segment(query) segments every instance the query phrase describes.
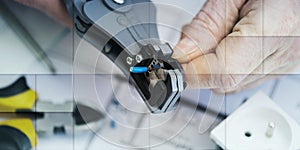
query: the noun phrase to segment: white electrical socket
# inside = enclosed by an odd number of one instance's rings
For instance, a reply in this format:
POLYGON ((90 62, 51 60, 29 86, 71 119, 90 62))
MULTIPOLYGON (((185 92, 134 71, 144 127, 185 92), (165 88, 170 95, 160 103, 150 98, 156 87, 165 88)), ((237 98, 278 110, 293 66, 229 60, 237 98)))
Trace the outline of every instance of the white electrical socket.
MULTIPOLYGON (((220 146, 224 149, 229 150, 252 149, 268 149, 283 150, 281 149, 290 150, 300 150, 300 126, 285 112, 277 105, 267 96, 263 92, 259 92, 251 98, 241 106, 234 112, 229 116, 215 128, 211 132, 210 137, 220 146)), ((285 99, 288 101, 288 98, 285 99)))

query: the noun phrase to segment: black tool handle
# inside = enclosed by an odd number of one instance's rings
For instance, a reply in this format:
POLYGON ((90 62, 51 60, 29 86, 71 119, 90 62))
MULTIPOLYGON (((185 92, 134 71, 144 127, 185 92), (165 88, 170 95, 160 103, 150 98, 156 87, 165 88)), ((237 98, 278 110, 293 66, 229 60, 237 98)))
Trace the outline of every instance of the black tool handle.
POLYGON ((4 125, 0 126, 0 149, 7 150, 31 150, 32 148, 31 143, 29 139, 24 133, 17 129, 9 126, 5 126, 4 125))

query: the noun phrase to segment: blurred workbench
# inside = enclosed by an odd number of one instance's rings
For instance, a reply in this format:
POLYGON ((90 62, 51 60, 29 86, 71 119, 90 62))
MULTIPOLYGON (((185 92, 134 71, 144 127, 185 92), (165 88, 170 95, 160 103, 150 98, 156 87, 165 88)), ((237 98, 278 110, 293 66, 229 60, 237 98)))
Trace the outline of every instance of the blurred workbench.
MULTIPOLYGON (((10 83, 20 75, 25 75, 31 88, 37 91, 41 100, 48 100, 56 102, 60 102, 74 98, 73 83, 73 59, 76 52, 76 47, 79 43, 87 45, 87 56, 96 57, 100 57, 101 63, 107 65, 112 65, 108 59, 99 54, 97 50, 78 38, 70 29, 64 27, 39 11, 15 3, 10 1, 10 6, 21 22, 46 52, 49 57, 52 61, 57 71, 57 75, 52 75, 32 54, 8 25, 0 17, 0 39, 1 43, 0 48, 0 72, 1 76, 0 81, 0 85, 6 85, 10 83)), ((194 104, 198 103, 204 106, 209 106, 209 109, 217 111, 221 108, 221 113, 227 115, 234 111, 238 107, 248 98, 259 90, 261 90, 268 95, 300 124, 300 93, 298 92, 300 88, 300 75, 295 74, 293 75, 287 75, 281 79, 270 81, 256 88, 244 91, 238 94, 221 95, 217 95, 208 90, 187 90, 183 95, 183 99, 194 104)), ((203 112, 197 110, 188 126, 173 139, 150 149, 168 149, 172 148, 185 149, 191 147, 195 149, 215 149, 216 147, 209 138, 210 125, 213 126, 222 120, 213 116, 203 119, 203 112), (207 129, 205 133, 199 134, 200 125, 202 129, 207 129)), ((112 143, 106 141, 105 138, 96 136, 94 132, 75 132, 67 135, 51 136, 43 136, 39 138, 39 144, 36 149, 70 149, 85 149, 88 147, 91 149, 99 149, 99 147, 106 147, 106 149, 120 149, 120 147, 112 143)), ((122 137, 122 129, 112 125, 112 120, 108 120, 105 124, 101 135, 105 135, 115 137, 109 140, 121 141, 125 139, 131 139, 131 144, 140 144, 144 142, 151 145, 151 141, 155 143, 165 137, 159 137, 166 132, 173 132, 172 129, 176 127, 176 122, 164 126, 170 127, 170 131, 162 130, 158 130, 148 135, 149 139, 145 139, 144 134, 136 133, 129 133, 122 137)), ((156 4, 160 3, 170 5, 181 8, 191 14, 190 16, 179 20, 177 16, 180 16, 180 11, 174 14, 175 18, 168 18, 173 25, 179 27, 189 22, 202 6, 205 0, 196 0, 187 2, 178 0, 153 0, 156 4)), ((181 32, 173 32, 169 29, 162 26, 159 29, 159 33, 162 39, 170 42, 174 46, 179 38, 181 32)), ((88 85, 82 84, 85 94, 80 95, 78 99, 89 101, 95 99, 91 95, 88 85)), ((92 67, 89 59, 84 57, 79 61, 82 61, 82 78, 92 78, 88 75, 84 75, 85 69, 92 67)), ((105 87, 110 85, 111 78, 100 76, 98 84, 105 87)), ((176 117, 177 123, 184 122, 188 122, 185 113, 179 113, 176 117)), ((164 12, 168 10, 163 10, 158 8, 158 20, 165 19, 164 12)), ((110 99, 113 91, 102 91, 104 99, 110 99)), ((125 113, 118 109, 114 114, 121 113, 125 113)), ((187 107, 184 112, 189 112, 187 107)), ((99 68, 100 72, 104 68, 99 68)))

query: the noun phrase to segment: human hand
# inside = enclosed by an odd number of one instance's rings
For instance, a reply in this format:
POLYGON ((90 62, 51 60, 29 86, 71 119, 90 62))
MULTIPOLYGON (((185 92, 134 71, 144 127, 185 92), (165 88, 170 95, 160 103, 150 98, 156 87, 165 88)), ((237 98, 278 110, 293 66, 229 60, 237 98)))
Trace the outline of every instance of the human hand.
POLYGON ((208 0, 204 6, 191 23, 184 27, 181 39, 175 49, 173 57, 183 64, 189 88, 211 88, 218 92, 231 92, 238 91, 266 80, 267 79, 282 74, 287 74, 299 63, 300 57, 300 0, 208 0))
POLYGON ((63 0, 14 0, 16 1, 26 5, 37 9, 45 13, 51 17, 52 17, 64 25, 69 27, 72 28, 73 24, 71 16, 70 17, 63 3, 63 0))

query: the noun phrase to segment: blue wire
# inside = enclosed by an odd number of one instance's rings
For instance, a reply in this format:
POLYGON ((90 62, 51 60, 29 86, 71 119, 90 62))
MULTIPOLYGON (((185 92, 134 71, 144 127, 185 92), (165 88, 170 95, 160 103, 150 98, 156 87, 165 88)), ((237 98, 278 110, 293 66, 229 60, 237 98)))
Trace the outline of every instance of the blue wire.
POLYGON ((148 72, 148 67, 131 67, 130 70, 130 72, 135 73, 144 73, 148 72))

